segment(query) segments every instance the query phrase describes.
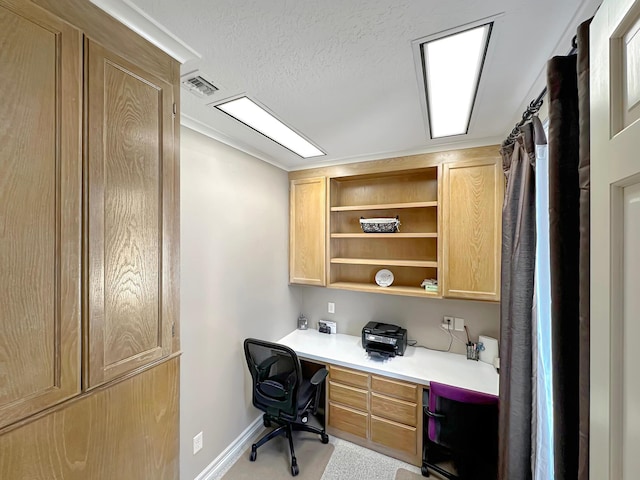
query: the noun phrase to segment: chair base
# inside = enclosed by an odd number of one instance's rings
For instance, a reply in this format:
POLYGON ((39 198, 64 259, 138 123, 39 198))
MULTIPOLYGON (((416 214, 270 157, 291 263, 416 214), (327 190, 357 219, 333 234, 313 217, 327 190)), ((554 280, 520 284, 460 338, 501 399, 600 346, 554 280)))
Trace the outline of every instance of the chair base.
POLYGON ((421 472, 424 477, 429 477, 430 470, 436 473, 441 476, 446 478, 450 480, 458 480, 458 477, 454 474, 450 472, 435 464, 423 463, 421 468, 421 472))
POLYGON ((264 414, 263 417, 263 422, 265 426, 269 426, 272 422, 281 425, 259 439, 256 443, 252 444, 250 457, 250 461, 255 461, 257 456, 257 449, 270 440, 280 435, 284 435, 288 438, 291 457, 291 475, 294 476, 298 475, 299 471, 293 443, 293 431, 304 431, 321 435, 321 442, 324 444, 328 443, 328 436, 323 427, 322 429, 305 424, 292 422, 286 422, 280 419, 264 414))
POLYGON ((423 451, 421 472, 424 477, 429 477, 430 471, 435 473, 449 480, 457 480, 460 478, 457 475, 447 470, 436 464, 436 462, 451 459, 450 451, 446 448, 436 444, 425 438, 423 446, 423 451))

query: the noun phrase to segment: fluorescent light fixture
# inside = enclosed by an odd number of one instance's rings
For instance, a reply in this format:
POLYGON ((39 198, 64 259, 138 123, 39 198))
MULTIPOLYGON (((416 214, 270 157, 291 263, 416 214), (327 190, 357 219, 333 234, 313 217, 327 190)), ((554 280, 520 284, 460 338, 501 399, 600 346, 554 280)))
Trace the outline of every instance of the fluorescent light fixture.
POLYGON ((474 28, 423 43, 422 48, 422 59, 425 81, 431 138, 437 138, 464 134, 468 132, 471 115, 477 92, 479 81, 491 31, 492 22, 474 28))
POLYGON ((220 104, 214 106, 224 112, 272 140, 302 157, 307 158, 325 155, 323 152, 250 99, 245 96, 220 104))

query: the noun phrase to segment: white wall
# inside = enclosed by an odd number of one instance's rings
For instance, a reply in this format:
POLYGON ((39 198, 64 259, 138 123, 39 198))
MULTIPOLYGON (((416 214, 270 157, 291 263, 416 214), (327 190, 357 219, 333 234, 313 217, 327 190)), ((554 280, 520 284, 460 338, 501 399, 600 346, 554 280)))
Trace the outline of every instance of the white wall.
MULTIPOLYGON (((311 328, 317 328, 317 320, 324 319, 336 321, 338 332, 354 335, 360 335, 363 326, 369 321, 378 321, 396 324, 407 328, 409 339, 417 340, 418 344, 431 348, 446 349, 451 341, 448 332, 440 327, 443 316, 448 315, 464 319, 474 342, 481 333, 499 339, 499 304, 461 300, 421 299, 421 298, 348 291, 308 286, 293 287, 301 292, 302 298, 302 312, 309 318, 311 328), (327 313, 327 302, 335 302, 335 314, 327 313)), ((465 354, 464 342, 453 341, 451 351, 457 353, 465 354)), ((461 339, 465 338, 464 332, 454 332, 461 339)))
POLYGON ((294 329, 300 306, 300 292, 288 286, 288 181, 286 172, 223 144, 183 127, 181 133, 181 341, 183 354, 181 362, 180 419, 181 479, 192 480, 231 443, 260 414, 251 404, 249 376, 242 351, 242 341, 249 336, 275 341, 294 329), (204 447, 196 456, 192 452, 192 439, 200 431, 204 431, 204 447))

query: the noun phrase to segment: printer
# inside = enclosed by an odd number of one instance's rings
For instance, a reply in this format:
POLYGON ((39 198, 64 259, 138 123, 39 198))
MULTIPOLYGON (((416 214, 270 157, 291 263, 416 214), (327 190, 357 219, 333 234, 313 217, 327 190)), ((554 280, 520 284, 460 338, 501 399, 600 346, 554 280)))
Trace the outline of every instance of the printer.
POLYGON ((362 347, 371 355, 375 355, 385 357, 392 357, 396 355, 404 355, 407 344, 407 330, 395 325, 372 321, 366 324, 362 330, 362 347))

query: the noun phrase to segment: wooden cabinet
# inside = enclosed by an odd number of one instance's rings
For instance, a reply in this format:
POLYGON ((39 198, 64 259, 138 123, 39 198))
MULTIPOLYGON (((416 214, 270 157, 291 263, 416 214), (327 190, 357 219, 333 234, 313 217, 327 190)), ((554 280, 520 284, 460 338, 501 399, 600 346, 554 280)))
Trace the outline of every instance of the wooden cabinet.
POLYGON ((326 180, 323 176, 290 181, 290 283, 324 286, 326 284, 325 277, 325 250, 326 242, 325 238, 326 212, 326 180))
POLYGON ((330 185, 330 282, 329 287, 392 294, 410 295, 423 297, 438 296, 440 292, 428 292, 420 286, 424 279, 438 279, 438 166, 405 171, 358 175, 332 178, 330 185), (361 218, 399 217, 400 222, 399 233, 363 233, 360 222, 361 218), (375 281, 376 272, 383 268, 391 270, 394 276, 393 284, 388 287, 379 287, 375 281))
POLYGON ((0 270, 0 319, 2 330, 0 337, 0 428, 78 393, 80 389, 81 154, 80 120, 82 96, 81 77, 81 34, 70 26, 32 6, 7 5, 0 2, 0 88, 3 93, 0 105, 0 270))
POLYGON ((93 387, 169 354, 171 350, 172 313, 162 299, 165 287, 172 281, 166 261, 170 260, 170 238, 166 237, 164 227, 171 224, 174 213, 172 196, 173 170, 173 88, 171 84, 147 72, 91 40, 85 40, 85 51, 87 134, 87 199, 88 271, 87 366, 86 387, 93 387))
POLYGON ((290 173, 291 191, 291 282, 325 286, 322 265, 327 264, 327 287, 340 289, 431 298, 458 298, 491 301, 499 301, 501 238, 501 214, 504 184, 498 146, 488 146, 328 167, 290 173), (399 217, 400 228, 398 233, 363 233, 359 222, 360 218, 399 217), (395 278, 391 286, 381 287, 376 284, 375 275, 381 269, 390 269, 395 278), (316 209, 323 203, 324 178, 328 181, 328 204, 325 215, 316 209), (437 289, 426 291, 421 285, 424 279, 437 279, 437 289), (323 247, 326 225, 328 248, 323 247))
POLYGON ((495 301, 499 301, 500 287, 501 217, 504 183, 501 165, 496 159, 485 159, 443 164, 443 205, 442 226, 443 248, 443 295, 447 297, 495 301))
POLYGON ((154 58, 170 58, 120 26, 110 32, 98 19, 112 20, 88 2, 52 2, 57 14, 89 12, 101 27, 97 33, 113 44, 110 50, 89 39, 90 35, 25 0, 0 0, 0 87, 4 95, 0 107, 0 251, 0 313, 0 429, 60 403, 91 388, 151 365, 179 348, 171 340, 177 316, 178 179, 175 139, 174 96, 178 83, 178 64, 173 60, 160 76, 161 67, 145 70, 130 56, 126 59, 113 52, 115 44, 127 42, 126 52, 135 52, 136 41, 144 55, 143 65, 151 65, 154 58))
POLYGON ((328 428, 330 433, 416 465, 420 465, 421 437, 419 433, 421 428, 420 401, 422 388, 417 385, 359 371, 330 365, 327 396, 329 405, 328 428))

